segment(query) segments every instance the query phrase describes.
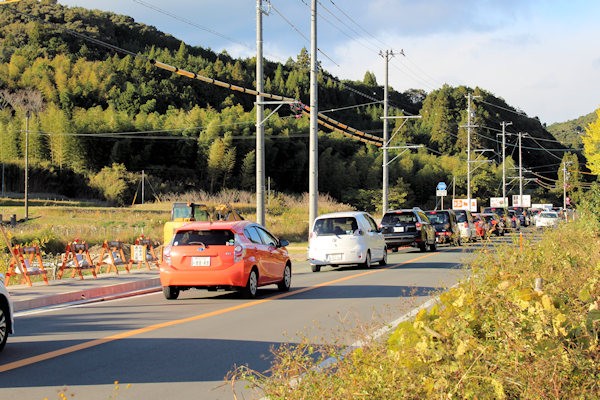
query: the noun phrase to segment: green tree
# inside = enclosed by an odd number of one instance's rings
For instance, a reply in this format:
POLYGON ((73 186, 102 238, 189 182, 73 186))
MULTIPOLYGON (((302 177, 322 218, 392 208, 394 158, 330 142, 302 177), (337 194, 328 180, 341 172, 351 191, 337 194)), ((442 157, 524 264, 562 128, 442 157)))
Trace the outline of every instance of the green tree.
POLYGON ((256 168, 255 159, 256 157, 255 150, 252 150, 245 155, 242 162, 241 173, 241 185, 242 189, 247 190, 253 190, 255 186, 256 178, 256 168))
POLYGON ((133 189, 135 186, 137 177, 132 173, 128 172, 123 164, 116 164, 116 163, 109 167, 105 167, 97 174, 91 177, 90 181, 90 185, 100 191, 109 202, 119 205, 123 205, 128 204, 133 197, 133 189))
POLYGON ((210 191, 215 192, 217 182, 221 181, 221 188, 224 187, 235 165, 235 161, 236 149, 231 146, 231 136, 226 134, 225 138, 219 138, 215 140, 209 149, 207 164, 207 170, 210 183, 210 191))
POLYGON ((376 76, 375 76, 374 72, 370 71, 366 71, 363 79, 363 83, 368 86, 375 87, 377 86, 376 76))

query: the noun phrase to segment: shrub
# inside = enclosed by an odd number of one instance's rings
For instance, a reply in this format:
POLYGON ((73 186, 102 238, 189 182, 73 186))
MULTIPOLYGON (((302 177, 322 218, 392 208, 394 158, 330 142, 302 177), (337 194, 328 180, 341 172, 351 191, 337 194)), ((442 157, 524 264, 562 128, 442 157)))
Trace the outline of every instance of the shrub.
POLYGON ((597 398, 600 391, 600 245, 597 219, 581 217, 578 222, 561 225, 558 229, 545 232, 539 242, 526 242, 521 251, 515 251, 515 244, 496 247, 494 252, 482 251, 469 265, 472 270, 471 278, 440 296, 438 304, 428 310, 421 310, 413 320, 401 323, 385 342, 373 342, 341 359, 325 372, 313 368, 324 356, 339 356, 339 350, 302 343, 296 346, 286 345, 274 351, 275 361, 268 377, 246 369, 238 370, 237 378, 247 379, 251 384, 262 389, 267 397, 274 399, 329 399, 352 398, 391 399, 504 399, 508 398, 537 399, 597 398), (535 287, 536 278, 544 278, 542 289, 535 287))

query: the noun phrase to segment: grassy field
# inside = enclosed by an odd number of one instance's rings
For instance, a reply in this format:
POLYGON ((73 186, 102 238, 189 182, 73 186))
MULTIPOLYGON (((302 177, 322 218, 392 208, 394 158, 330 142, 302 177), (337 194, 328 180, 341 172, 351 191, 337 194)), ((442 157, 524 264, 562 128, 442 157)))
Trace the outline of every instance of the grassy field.
MULTIPOLYGON (((0 213, 12 244, 39 245, 45 257, 54 258, 65 251, 66 245, 75 239, 87 242, 92 250, 97 250, 104 241, 119 240, 126 244, 133 244, 136 238, 142 235, 155 241, 155 248, 160 247, 163 234, 163 226, 170 218, 171 205, 175 201, 182 201, 206 204, 209 208, 219 204, 229 203, 248 220, 255 220, 256 209, 253 195, 245 192, 228 192, 211 196, 204 193, 192 193, 182 196, 167 198, 161 202, 154 202, 128 207, 103 207, 87 202, 52 200, 29 200, 28 205, 28 219, 24 220, 25 210, 22 200, 0 199, 0 213), (13 227, 10 223, 11 215, 15 215, 17 223, 13 227)), ((308 203, 307 196, 297 196, 277 195, 270 198, 266 207, 266 226, 278 237, 291 241, 290 252, 296 258, 303 257, 308 229, 308 203)), ((321 213, 351 209, 351 207, 334 201, 324 195, 319 200, 319 209, 321 213)), ((11 259, 6 246, 3 242, 4 253, 0 258, 0 272, 5 272, 11 259)))

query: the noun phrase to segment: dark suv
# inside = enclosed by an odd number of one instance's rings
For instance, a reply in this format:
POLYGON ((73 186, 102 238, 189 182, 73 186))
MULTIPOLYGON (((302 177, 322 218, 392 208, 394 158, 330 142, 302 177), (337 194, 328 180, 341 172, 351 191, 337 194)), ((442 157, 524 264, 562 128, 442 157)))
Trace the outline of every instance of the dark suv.
POLYGON ((453 210, 434 210, 425 212, 427 216, 436 230, 437 242, 440 243, 448 243, 459 246, 462 244, 461 237, 456 215, 453 210))
POLYGON ((385 213, 381 222, 381 229, 385 239, 387 247, 393 251, 396 252, 400 246, 411 246, 418 247, 422 252, 426 251, 428 246, 431 251, 435 251, 437 247, 435 236, 435 230, 424 212, 419 208, 410 209, 392 210, 385 213))

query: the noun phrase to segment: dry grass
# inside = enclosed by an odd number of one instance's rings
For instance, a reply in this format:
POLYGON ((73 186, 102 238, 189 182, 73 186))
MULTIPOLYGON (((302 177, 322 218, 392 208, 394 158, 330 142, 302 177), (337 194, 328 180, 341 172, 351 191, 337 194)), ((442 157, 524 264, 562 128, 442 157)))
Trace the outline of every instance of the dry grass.
MULTIPOLYGON (((204 192, 194 192, 179 196, 171 195, 163 196, 165 201, 148 203, 126 207, 100 207, 91 203, 59 200, 29 200, 29 219, 25 222, 23 200, 6 199, 0 200, 0 211, 6 224, 12 214, 16 215, 19 221, 14 227, 6 226, 13 244, 37 244, 50 259, 63 252, 68 242, 77 239, 86 241, 91 247, 100 245, 106 240, 119 240, 125 243, 133 243, 141 234, 156 241, 158 247, 163 236, 163 224, 170 219, 171 206, 173 202, 193 202, 205 204, 210 208, 220 204, 230 204, 247 220, 256 220, 256 205, 254 193, 230 190, 212 196, 204 192)), ((266 226, 277 236, 288 240, 293 243, 301 243, 291 248, 298 247, 302 250, 291 250, 292 256, 302 259, 308 232, 308 195, 296 196, 277 194, 268 199, 266 206, 266 226)), ((337 203, 328 196, 320 196, 319 201, 319 209, 320 213, 351 209, 350 206, 337 203)), ((0 259, 0 272, 5 272, 9 262, 8 253, 0 259)))

